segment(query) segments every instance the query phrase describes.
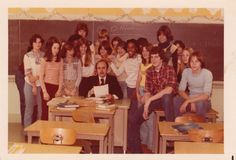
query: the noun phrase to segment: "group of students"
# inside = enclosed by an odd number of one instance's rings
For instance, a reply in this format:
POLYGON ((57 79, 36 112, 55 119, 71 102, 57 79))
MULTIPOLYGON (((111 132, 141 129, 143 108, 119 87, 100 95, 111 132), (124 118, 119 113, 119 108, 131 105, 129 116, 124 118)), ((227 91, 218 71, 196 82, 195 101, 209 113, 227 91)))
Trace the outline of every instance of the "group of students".
POLYGON ((120 99, 124 97, 131 99, 128 122, 128 148, 133 153, 141 153, 140 143, 147 144, 151 149, 152 139, 152 121, 153 115, 152 111, 162 106, 164 109, 167 121, 174 121, 175 117, 189 111, 194 112, 199 115, 204 116, 211 106, 210 101, 210 97, 213 77, 211 72, 205 68, 205 64, 201 53, 190 48, 186 48, 183 42, 178 40, 173 43, 173 36, 169 27, 165 25, 161 26, 157 31, 157 44, 151 44, 146 38, 132 39, 125 41, 118 37, 114 37, 110 42, 109 33, 106 29, 101 29, 98 34, 98 40, 93 44, 91 41, 87 40, 88 28, 85 23, 79 22, 76 27, 75 33, 69 37, 68 41, 61 42, 55 37, 50 37, 47 41, 45 47, 45 54, 42 50, 44 40, 40 35, 36 34, 31 37, 28 51, 24 56, 24 71, 25 77, 24 92, 25 100, 24 123, 25 127, 32 123, 32 116, 35 103, 37 104, 37 119, 48 120, 48 111, 47 102, 53 98, 64 95, 69 96, 75 96, 77 95, 86 97, 94 95, 93 86, 107 84, 109 84, 109 93, 108 97, 111 98, 115 95, 120 99))

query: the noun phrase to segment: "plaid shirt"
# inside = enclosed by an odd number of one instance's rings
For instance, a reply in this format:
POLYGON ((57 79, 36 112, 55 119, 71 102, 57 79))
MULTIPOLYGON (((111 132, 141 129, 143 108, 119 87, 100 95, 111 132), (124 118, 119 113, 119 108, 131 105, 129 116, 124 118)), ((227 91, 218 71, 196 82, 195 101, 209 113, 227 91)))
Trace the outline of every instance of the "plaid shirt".
POLYGON ((163 63, 161 67, 159 72, 155 71, 155 67, 153 66, 152 66, 146 70, 146 75, 145 90, 146 92, 150 92, 152 96, 153 95, 154 95, 162 90, 166 87, 169 86, 173 88, 173 93, 177 93, 177 77, 173 67, 165 64, 163 63))

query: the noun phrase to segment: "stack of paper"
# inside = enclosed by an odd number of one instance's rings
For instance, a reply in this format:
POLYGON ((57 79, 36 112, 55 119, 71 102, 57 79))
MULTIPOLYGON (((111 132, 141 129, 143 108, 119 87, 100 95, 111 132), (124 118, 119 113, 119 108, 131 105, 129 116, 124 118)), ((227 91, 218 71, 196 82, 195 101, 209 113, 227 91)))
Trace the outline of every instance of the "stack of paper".
POLYGON ((105 97, 108 93, 109 89, 108 88, 108 84, 104 84, 106 85, 96 86, 92 87, 94 88, 94 91, 95 97, 105 97))
POLYGON ((96 107, 96 109, 103 110, 108 110, 108 111, 116 109, 116 105, 114 104, 110 104, 110 105, 106 103, 102 104, 98 104, 96 107))

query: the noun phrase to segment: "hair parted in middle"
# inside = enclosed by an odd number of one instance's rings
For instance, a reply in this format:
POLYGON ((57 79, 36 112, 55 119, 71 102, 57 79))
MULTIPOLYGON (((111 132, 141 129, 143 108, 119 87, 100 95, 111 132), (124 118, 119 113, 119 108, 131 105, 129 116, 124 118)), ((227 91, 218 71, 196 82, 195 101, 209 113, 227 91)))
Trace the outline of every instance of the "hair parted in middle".
POLYGON ((45 50, 46 48, 45 56, 44 56, 46 59, 46 61, 51 62, 53 58, 52 49, 53 44, 59 44, 59 51, 56 58, 56 62, 59 62, 61 59, 60 45, 60 41, 55 37, 54 36, 50 37, 46 43, 45 50))
POLYGON ((196 57, 201 64, 201 68, 205 68, 206 66, 205 67, 205 62, 203 56, 203 54, 199 51, 195 51, 190 55, 189 60, 189 65, 190 67, 190 62, 193 57, 196 57))
POLYGON ((166 25, 162 25, 157 31, 157 39, 159 42, 159 38, 158 37, 162 34, 163 34, 167 37, 167 41, 169 41, 169 42, 173 40, 173 36, 171 31, 169 27, 166 25))

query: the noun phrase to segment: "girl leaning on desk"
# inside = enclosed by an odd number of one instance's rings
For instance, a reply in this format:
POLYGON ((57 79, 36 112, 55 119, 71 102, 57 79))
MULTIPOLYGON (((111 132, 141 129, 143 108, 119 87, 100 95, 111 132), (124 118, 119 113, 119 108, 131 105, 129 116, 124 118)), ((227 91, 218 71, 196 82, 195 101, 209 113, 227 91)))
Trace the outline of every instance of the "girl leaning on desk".
POLYGON ((46 51, 45 55, 42 59, 41 61, 40 72, 40 79, 42 91, 41 90, 42 102, 42 120, 48 120, 48 109, 47 102, 53 98, 56 97, 61 96, 62 92, 63 74, 63 60, 61 59, 60 48, 60 44, 59 40, 55 37, 50 37, 47 42, 46 45, 46 51))

